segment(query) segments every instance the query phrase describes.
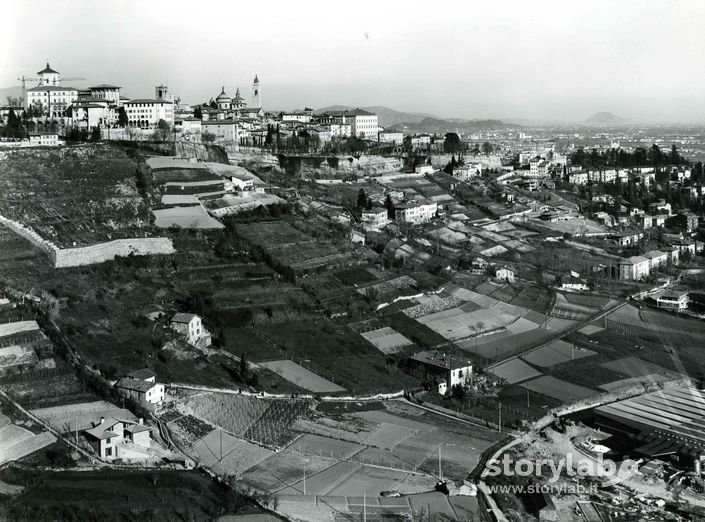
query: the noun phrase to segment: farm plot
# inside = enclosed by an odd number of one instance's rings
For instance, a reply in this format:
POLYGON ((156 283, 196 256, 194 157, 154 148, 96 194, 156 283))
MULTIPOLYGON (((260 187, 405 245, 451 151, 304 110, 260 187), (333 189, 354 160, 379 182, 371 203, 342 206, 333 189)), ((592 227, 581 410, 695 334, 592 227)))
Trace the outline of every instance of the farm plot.
POLYGON ((32 348, 24 346, 14 346, 0 348, 0 372, 1 372, 11 367, 31 365, 39 362, 38 358, 35 352, 32 348))
POLYGON ((223 229, 224 225, 209 215, 201 205, 197 205, 176 207, 160 209, 156 209, 152 211, 155 217, 155 225, 159 228, 169 228, 173 226, 190 229, 223 229))
POLYGON ((362 337, 372 344, 384 354, 391 354, 399 352, 402 348, 414 344, 409 339, 389 327, 383 327, 383 328, 362 333, 361 332, 362 337))
POLYGON ((210 468, 217 473, 225 473, 238 476, 273 455, 273 451, 233 436, 220 430, 214 430, 194 444, 190 454, 201 464, 210 468))
POLYGON ((217 216, 221 216, 240 213, 264 206, 279 204, 286 204, 285 200, 275 195, 258 192, 247 192, 240 195, 226 194, 219 198, 215 199, 204 200, 204 204, 209 211, 217 216))
POLYGON ((261 366, 270 370, 279 375, 288 381, 304 389, 317 393, 332 393, 345 391, 345 389, 321 377, 290 360, 281 360, 263 363, 260 363, 261 366))
POLYGON ((601 365, 609 370, 631 377, 641 377, 652 374, 672 375, 675 379, 680 374, 667 370, 660 366, 633 356, 606 362, 601 365))
POLYGON ((0 447, 0 465, 5 464, 7 462, 19 459, 55 442, 57 437, 48 432, 43 432, 39 434, 35 434, 19 426, 9 423, 9 419, 0 413, 0 447))
POLYGON ((435 478, 425 475, 413 474, 408 472, 376 468, 364 466, 355 471, 335 487, 326 492, 326 495, 339 496, 361 496, 365 493, 371 496, 377 496, 383 491, 395 490, 407 494, 418 493, 431 490, 435 483, 435 478))
POLYGON ((577 400, 595 395, 599 393, 591 389, 558 379, 552 376, 544 376, 520 384, 521 387, 528 389, 533 392, 540 394, 566 402, 577 400))
POLYGON ((334 465, 339 461, 334 459, 295 452, 286 450, 276 453, 247 470, 242 476, 243 481, 259 490, 270 492, 291 486, 302 480, 304 467, 308 476, 312 476, 334 465))
POLYGON ((464 312, 461 308, 453 308, 448 310, 431 314, 416 319, 422 324, 428 327, 449 340, 454 341, 468 338, 479 334, 502 330, 508 325, 516 320, 518 316, 508 314, 495 310, 483 309, 468 313, 464 312))
POLYGON ((136 417, 129 410, 120 408, 112 404, 105 401, 95 401, 91 402, 50 407, 31 410, 31 413, 48 423, 51 427, 62 433, 77 430, 81 430, 91 428, 94 422, 98 422, 101 417, 112 417, 129 420, 136 420, 136 417))
POLYGON ((496 376, 507 381, 508 384, 513 384, 530 379, 541 376, 542 373, 530 366, 520 359, 512 359, 492 368, 489 371, 496 376))
POLYGON ((600 388, 608 392, 612 392, 620 389, 625 388, 642 383, 658 383, 667 382, 673 378, 670 376, 659 374, 647 374, 637 377, 631 377, 610 382, 599 385, 600 388))
POLYGON ((30 321, 17 321, 8 323, 0 324, 0 338, 8 336, 21 334, 34 332, 39 330, 39 327, 36 321, 32 320, 30 321))
MULTIPOLYGON (((306 476, 305 493, 308 495, 316 495, 320 496, 325 495, 332 489, 343 482, 362 467, 359 463, 346 461, 342 462, 338 462, 332 466, 312 476, 306 476)), ((301 480, 290 486, 276 492, 281 495, 300 495, 304 494, 303 474, 301 480)))
POLYGON ((580 347, 576 348, 571 344, 561 340, 558 340, 522 356, 524 360, 534 365, 542 367, 548 367, 568 361, 580 359, 597 354, 594 351, 580 347))
POLYGON ((312 434, 305 434, 296 440, 293 444, 289 446, 288 450, 300 453, 343 460, 348 459, 365 449, 365 446, 355 443, 312 434))
POLYGON ((183 159, 161 156, 153 156, 146 160, 147 165, 154 171, 162 171, 163 169, 176 170, 184 170, 203 171, 208 172, 206 164, 202 163, 193 162, 183 159))
POLYGON ((590 336, 600 332, 604 330, 605 329, 594 324, 590 324, 577 331, 583 335, 590 336))
POLYGON ((185 411, 212 424, 220 427, 237 436, 242 436, 264 413, 270 405, 269 401, 253 397, 227 394, 208 393, 195 395, 187 400, 181 408, 185 411))
POLYGON ((40 150, 19 150, 8 153, 0 165, 0 177, 5 182, 4 193, 15 194, 13 198, 0 200, 0 214, 16 220, 33 229, 43 238, 52 241, 60 247, 89 245, 108 240, 136 237, 143 237, 151 231, 148 202, 140 195, 135 174, 140 166, 121 149, 110 144, 91 144, 62 149, 40 150), (24 202, 21 206, 15 202, 20 200, 24 202))
POLYGON ((422 296, 415 299, 416 305, 405 309, 402 312, 411 318, 418 318, 429 314, 446 310, 463 305, 464 301, 454 296, 442 297, 436 294, 422 296))

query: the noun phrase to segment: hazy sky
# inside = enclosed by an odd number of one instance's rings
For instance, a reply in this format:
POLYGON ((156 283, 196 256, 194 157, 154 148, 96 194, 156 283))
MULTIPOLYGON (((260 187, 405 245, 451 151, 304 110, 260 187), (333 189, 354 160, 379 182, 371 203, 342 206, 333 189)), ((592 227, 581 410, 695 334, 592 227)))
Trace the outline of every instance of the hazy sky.
POLYGON ((599 111, 609 111, 632 120, 705 122, 705 1, 683 0, 493 1, 315 1, 270 1, 4 0, 0 6, 0 88, 16 85, 18 75, 34 76, 47 61, 65 77, 86 77, 86 82, 67 82, 79 87, 102 83, 117 83, 129 97, 153 97, 154 85, 164 81, 184 102, 197 103, 215 97, 223 85, 232 97, 237 85, 249 102, 253 75, 259 74, 264 109, 319 107, 337 103, 355 106, 383 105, 401 110, 471 118, 501 117, 582 120, 599 111))

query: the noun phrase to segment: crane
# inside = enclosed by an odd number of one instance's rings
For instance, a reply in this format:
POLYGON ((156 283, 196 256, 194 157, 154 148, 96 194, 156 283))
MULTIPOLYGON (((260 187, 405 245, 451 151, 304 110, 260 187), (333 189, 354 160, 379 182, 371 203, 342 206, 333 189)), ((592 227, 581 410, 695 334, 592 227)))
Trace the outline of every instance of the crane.
MULTIPOLYGON (((26 91, 26 81, 39 81, 39 78, 27 77, 23 75, 23 76, 17 78, 18 81, 21 81, 22 89, 22 102, 25 109, 27 104, 26 91)), ((66 81, 77 81, 86 80, 86 78, 78 77, 70 77, 66 78, 61 78, 61 80, 66 81)))

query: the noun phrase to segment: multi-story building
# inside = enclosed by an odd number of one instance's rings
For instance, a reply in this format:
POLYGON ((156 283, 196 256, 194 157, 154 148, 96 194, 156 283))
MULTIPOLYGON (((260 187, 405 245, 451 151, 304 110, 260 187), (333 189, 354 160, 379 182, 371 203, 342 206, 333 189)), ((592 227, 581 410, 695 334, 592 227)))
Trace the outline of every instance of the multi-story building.
POLYGON ((390 221, 388 217, 388 209, 381 207, 374 207, 368 210, 363 210, 361 218, 363 225, 366 228, 373 230, 378 230, 387 225, 390 221))
POLYGON ((667 290, 656 299, 657 307, 663 309, 679 311, 685 311, 688 307, 688 292, 683 291, 667 290))
POLYGON ((569 183, 577 185, 586 185, 588 181, 588 172, 575 172, 577 173, 572 173, 568 175, 568 179, 569 183))
POLYGON ((350 125, 350 135, 353 136, 368 139, 377 139, 379 130, 378 118, 376 114, 370 112, 362 109, 353 109, 355 110, 334 111, 330 111, 323 113, 318 116, 320 123, 324 124, 345 124, 350 125))
POLYGON ((632 257, 621 260, 618 265, 619 274, 619 278, 625 280, 632 280, 637 281, 649 275, 650 271, 650 261, 648 258, 639 256, 632 256, 632 257))
POLYGON ((124 106, 128 119, 129 126, 150 129, 156 128, 160 120, 163 120, 170 124, 174 124, 174 106, 172 102, 166 100, 152 99, 136 99, 125 102, 124 106))
POLYGON ((416 224, 426 223, 430 221, 436 216, 438 209, 438 203, 426 200, 428 201, 413 201, 401 204, 395 205, 395 220, 402 222, 416 224))
POLYGON ((381 131, 378 136, 378 141, 381 143, 391 143, 397 145, 402 145, 404 136, 402 132, 386 131, 381 131))
POLYGON ((59 73, 51 68, 48 62, 46 68, 38 72, 39 84, 35 87, 26 90, 26 102, 28 107, 32 107, 40 110, 42 116, 53 119, 59 120, 64 118, 66 110, 78 97, 78 89, 61 85, 61 78, 59 73))

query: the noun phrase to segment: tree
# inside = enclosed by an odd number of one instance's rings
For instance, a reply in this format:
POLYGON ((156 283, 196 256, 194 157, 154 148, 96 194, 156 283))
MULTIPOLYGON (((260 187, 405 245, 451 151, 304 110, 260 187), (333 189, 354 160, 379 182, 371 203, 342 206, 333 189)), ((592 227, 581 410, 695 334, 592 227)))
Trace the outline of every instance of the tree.
POLYGON ((461 401, 465 399, 465 391, 464 387, 460 384, 454 384, 451 389, 452 397, 457 400, 461 401))
POLYGON ((246 379, 246 378, 248 374, 248 365, 246 360, 244 354, 241 354, 240 359, 240 373, 242 377, 246 379))
POLYGON ((384 205, 387 210, 388 218, 393 220, 395 217, 395 209, 394 204, 389 194, 387 194, 384 205))
POLYGON ((200 105, 197 105, 194 110, 194 112, 193 117, 200 120, 201 118, 202 120, 202 110, 200 105))
POLYGON ((94 127, 91 132, 90 139, 91 142, 99 142, 101 139, 101 132, 99 127, 94 127))
POLYGON ((462 145, 460 138, 457 133, 450 133, 445 134, 444 148, 444 152, 449 153, 457 153, 461 151, 462 145))
POLYGON ((206 144, 214 142, 216 137, 215 134, 207 132, 203 132, 201 135, 201 141, 206 144))
POLYGON ((411 136, 404 136, 402 144, 404 152, 411 152, 413 149, 412 140, 411 136))
POLYGON ((121 106, 118 111, 118 125, 123 128, 124 128, 128 125, 129 121, 128 117, 124 108, 124 107, 121 106))
POLYGON ((358 193, 357 200, 357 208, 360 209, 366 207, 367 203, 367 196, 363 188, 361 188, 358 193))
POLYGON ((489 155, 493 150, 493 148, 492 144, 488 142, 484 142, 482 145, 482 151, 485 155, 489 155))

